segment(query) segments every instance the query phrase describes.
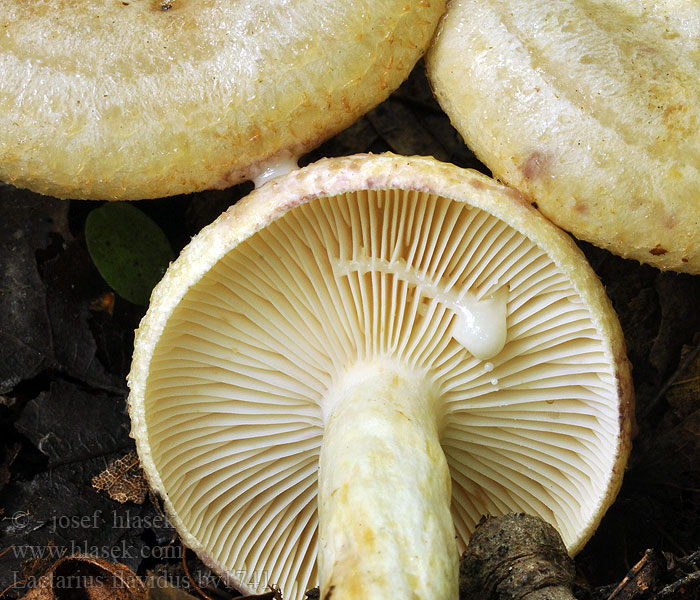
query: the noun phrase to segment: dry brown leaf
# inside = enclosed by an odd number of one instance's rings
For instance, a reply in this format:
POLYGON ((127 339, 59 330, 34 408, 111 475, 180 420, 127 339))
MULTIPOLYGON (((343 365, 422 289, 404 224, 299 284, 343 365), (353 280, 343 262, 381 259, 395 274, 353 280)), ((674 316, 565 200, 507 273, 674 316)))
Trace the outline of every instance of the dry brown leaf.
POLYGON ((106 491, 110 498, 122 504, 128 501, 142 505, 148 493, 148 486, 141 469, 139 459, 134 449, 124 456, 115 460, 103 471, 92 479, 92 487, 99 491, 106 491))
POLYGON ((147 600, 147 591, 142 581, 131 569, 120 563, 114 563, 92 556, 76 555, 59 559, 37 582, 35 586, 24 596, 23 600, 66 600, 76 598, 87 600, 147 600))

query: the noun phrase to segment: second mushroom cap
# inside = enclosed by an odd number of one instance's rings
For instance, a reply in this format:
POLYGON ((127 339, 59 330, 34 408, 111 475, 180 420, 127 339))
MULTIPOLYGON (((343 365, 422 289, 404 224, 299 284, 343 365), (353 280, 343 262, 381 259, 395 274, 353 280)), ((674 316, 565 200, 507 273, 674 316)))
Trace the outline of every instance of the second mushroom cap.
POLYGON ((93 0, 87 3, 64 0, 1 0, 0 5, 0 180, 56 197, 113 200, 156 198, 227 186, 258 176, 274 161, 297 158, 341 130, 388 96, 405 78, 426 49, 445 6, 445 0, 235 0, 93 0))

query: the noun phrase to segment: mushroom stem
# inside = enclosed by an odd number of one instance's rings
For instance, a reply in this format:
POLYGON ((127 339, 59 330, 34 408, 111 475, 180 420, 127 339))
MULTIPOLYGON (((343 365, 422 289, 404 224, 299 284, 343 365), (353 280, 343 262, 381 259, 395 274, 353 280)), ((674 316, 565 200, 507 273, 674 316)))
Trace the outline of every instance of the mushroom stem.
POLYGON ((436 404, 438 393, 428 379, 413 368, 384 363, 353 367, 327 398, 325 431, 320 458, 319 491, 319 530, 320 540, 318 561, 321 597, 334 599, 411 598, 456 599, 458 595, 458 554, 450 509, 451 481, 446 459, 439 442, 436 404))

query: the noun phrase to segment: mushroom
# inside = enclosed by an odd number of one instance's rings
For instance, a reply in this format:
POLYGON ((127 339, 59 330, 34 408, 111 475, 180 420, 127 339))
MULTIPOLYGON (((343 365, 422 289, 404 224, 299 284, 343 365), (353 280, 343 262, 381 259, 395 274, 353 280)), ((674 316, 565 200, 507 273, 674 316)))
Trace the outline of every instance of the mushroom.
POLYGON ((425 158, 368 155, 324 160, 260 187, 195 236, 154 291, 148 311, 137 332, 129 384, 132 431, 149 484, 161 497, 183 541, 230 583, 249 593, 279 584, 286 598, 299 599, 319 581, 324 598, 457 598, 459 552, 484 513, 531 512, 556 526, 571 553, 578 551, 593 532, 618 491, 630 445, 632 391, 621 329, 599 282, 574 243, 516 193, 481 174, 425 158))
POLYGON ((666 269, 700 274, 700 2, 628 2, 621 0, 603 2, 527 0, 452 0, 426 61, 429 78, 439 102, 469 146, 497 178, 521 190, 549 218, 574 235, 620 255, 666 269))
POLYGON ((427 47, 445 5, 445 0, 264 0, 221 2, 214 0, 105 0, 88 2, 3 0, 0 16, 0 180, 62 198, 123 199, 156 198, 210 188, 223 188, 274 170, 276 162, 289 169, 295 158, 343 129, 388 96, 403 81, 427 47))

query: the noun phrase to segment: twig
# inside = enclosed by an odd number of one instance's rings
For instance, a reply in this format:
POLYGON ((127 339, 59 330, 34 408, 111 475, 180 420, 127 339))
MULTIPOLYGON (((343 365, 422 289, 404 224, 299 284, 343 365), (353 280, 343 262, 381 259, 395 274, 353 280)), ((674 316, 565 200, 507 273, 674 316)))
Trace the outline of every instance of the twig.
POLYGON ((690 565, 697 569, 696 561, 700 560, 700 549, 690 554, 681 558, 677 559, 677 563, 678 562, 684 565, 690 565))
POLYGON ((26 577, 25 579, 14 582, 8 586, 3 590, 0 593, 0 598, 4 597, 7 592, 9 591, 13 588, 17 586, 26 584, 29 581, 26 577))
POLYGON ((643 556, 632 568, 609 595, 606 600, 612 600, 627 586, 630 581, 638 575, 641 570, 645 567, 648 562, 650 557, 654 554, 654 550, 646 550, 643 556))
POLYGON ((678 593, 682 594, 684 598, 696 592, 700 585, 700 572, 696 572, 682 578, 671 584, 665 587, 657 594, 653 598, 653 600, 664 600, 670 598, 675 598, 678 593))
POLYGON ((190 582, 194 589, 199 595, 207 600, 213 600, 209 595, 204 592, 194 580, 190 574, 186 559, 187 549, 181 541, 182 553, 182 563, 185 574, 190 582))

